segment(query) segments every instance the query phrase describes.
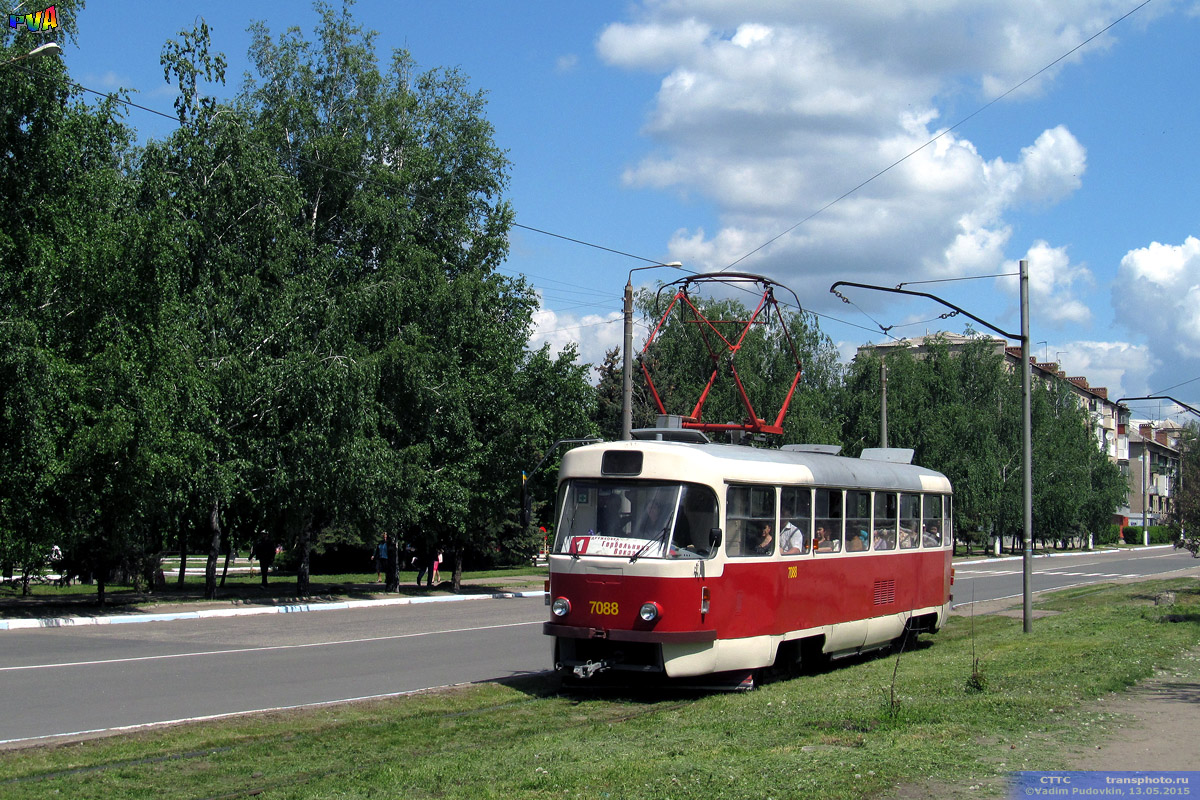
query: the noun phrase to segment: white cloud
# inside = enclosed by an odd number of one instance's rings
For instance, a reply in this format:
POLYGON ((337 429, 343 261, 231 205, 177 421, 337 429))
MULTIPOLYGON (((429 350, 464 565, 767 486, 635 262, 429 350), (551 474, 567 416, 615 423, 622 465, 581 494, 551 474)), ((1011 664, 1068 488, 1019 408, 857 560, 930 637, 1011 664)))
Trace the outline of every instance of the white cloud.
POLYGON ((1040 360, 1045 357, 1059 362, 1063 371, 1069 376, 1085 376, 1092 388, 1102 387, 1108 389, 1108 399, 1113 400, 1126 396, 1146 395, 1151 392, 1150 381, 1152 373, 1160 366, 1147 346, 1120 341, 1109 342, 1082 340, 1047 344, 1045 355, 1039 350, 1033 354, 1040 360))
POLYGON ((701 45, 711 32, 709 28, 693 19, 683 19, 651 25, 629 25, 614 23, 603 31, 597 43, 597 48, 603 58, 611 63, 621 66, 642 68, 647 67, 657 68, 683 58, 701 45))
POLYGON ((1189 235, 1181 245, 1172 245, 1155 242, 1146 247, 1130 251, 1122 258, 1113 292, 1113 302, 1119 319, 1130 329, 1138 332, 1152 342, 1156 352, 1169 353, 1193 365, 1200 365, 1200 239, 1189 235))
POLYGON ((571 72, 578 66, 579 58, 577 54, 572 53, 559 56, 556 60, 555 68, 557 72, 564 73, 571 72))
MULTIPOLYGON (((530 349, 537 349, 546 343, 550 344, 552 353, 556 355, 569 345, 574 343, 579 353, 577 361, 581 363, 602 364, 607 351, 621 346, 623 339, 622 313, 618 312, 579 315, 552 311, 543 305, 533 316, 534 329, 529 344, 530 349)), ((593 374, 588 377, 594 382, 598 377, 593 374)))
POLYGON ((1023 149, 1021 161, 1029 198, 1049 202, 1057 201, 1079 188, 1081 182, 1080 178, 1086 166, 1086 154, 1081 144, 1062 126, 1041 133, 1033 145, 1023 149))
MULTIPOLYGON (((609 25, 598 39, 598 54, 611 65, 663 73, 655 104, 644 125, 657 147, 623 173, 626 185, 662 189, 711 200, 720 215, 717 229, 676 231, 669 254, 698 270, 721 269, 810 216, 815 215, 741 265, 789 284, 826 278, 912 280, 1000 271, 1013 234, 1005 216, 1015 209, 1059 202, 1078 189, 1087 165, 1085 146, 1063 125, 1044 130, 1011 161, 985 155, 959 131, 946 132, 941 107, 946 98, 967 96, 966 107, 981 103, 1030 76, 1127 10, 1116 0, 1086 0, 1033 7, 994 0, 789 2, 757 0, 731 4, 708 0, 642 0, 631 21, 609 25), (839 196, 880 171, 884 174, 839 201, 839 196)), ((1082 323, 1089 315, 1071 289, 1090 285, 1090 273, 1041 246, 1054 277, 1043 295, 1053 320, 1082 323)), ((1038 91, 1038 80, 1022 90, 1038 91)))
MULTIPOLYGON (((668 256, 703 271, 727 268, 762 273, 798 289, 809 306, 841 310, 824 289, 835 279, 880 284, 1015 271, 1018 257, 1030 261, 1031 316, 1041 337, 1067 339, 1056 346, 1067 371, 1109 389, 1110 397, 1149 393, 1200 374, 1200 239, 1177 245, 1155 243, 1125 255, 1113 293, 1117 319, 1128 329, 1104 342, 1081 338, 1080 328, 1098 323, 1086 302, 1097 283, 1088 264, 1073 261, 1066 243, 1027 239, 1017 212, 1065 202, 1081 188, 1088 166, 1087 146, 1055 118, 1020 142, 1016 157, 989 152, 971 137, 977 123, 947 130, 964 115, 1027 81, 985 112, 1002 116, 1007 104, 1041 92, 1062 69, 1102 51, 1114 41, 1109 32, 1044 72, 1038 72, 1129 10, 1123 0, 1081 0, 1036 4, 989 0, 812 0, 800 4, 786 0, 639 0, 626 21, 604 29, 596 50, 609 65, 660 74, 659 90, 642 126, 653 147, 622 174, 626 186, 659 189, 711 202, 718 222, 674 231, 668 256)), ((1142 25, 1179 7, 1171 3, 1148 6, 1115 30, 1142 25)), ((1002 279, 995 293, 1015 317, 1016 279, 1002 279)), ((902 319, 921 320, 929 315, 901 306, 902 319)), ((869 311, 873 298, 854 298, 869 311)))
MULTIPOLYGON (((1076 289, 1090 289, 1094 283, 1091 271, 1085 266, 1072 263, 1065 247, 1051 247, 1046 241, 1038 240, 1027 251, 1023 257, 1028 263, 1030 304, 1030 316, 1042 324, 1048 322, 1057 326, 1087 324, 1091 322, 1091 309, 1074 297, 1076 289)), ((1019 283, 1016 277, 1008 277, 996 281, 1011 296, 1016 297, 1019 292, 1019 283)), ((1016 273, 1019 269, 1018 259, 1005 262, 1002 268, 1003 273, 1016 273)))

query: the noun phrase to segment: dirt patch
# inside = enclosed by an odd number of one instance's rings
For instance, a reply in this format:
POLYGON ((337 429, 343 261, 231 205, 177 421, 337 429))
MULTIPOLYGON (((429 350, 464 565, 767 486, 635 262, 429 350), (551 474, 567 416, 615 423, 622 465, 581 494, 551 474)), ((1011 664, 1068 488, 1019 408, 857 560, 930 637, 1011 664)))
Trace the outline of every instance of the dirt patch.
MULTIPOLYGON (((1092 749, 1069 754, 1062 768, 1077 770, 1126 770, 1131 771, 1200 770, 1200 749, 1195 745, 1200 739, 1200 680, 1182 677, 1174 673, 1162 673, 1154 678, 1125 692, 1107 697, 1096 706, 1098 711, 1117 716, 1121 722, 1119 728, 1103 742, 1092 749)), ((1200 651, 1194 651, 1191 657, 1200 659, 1200 651)))

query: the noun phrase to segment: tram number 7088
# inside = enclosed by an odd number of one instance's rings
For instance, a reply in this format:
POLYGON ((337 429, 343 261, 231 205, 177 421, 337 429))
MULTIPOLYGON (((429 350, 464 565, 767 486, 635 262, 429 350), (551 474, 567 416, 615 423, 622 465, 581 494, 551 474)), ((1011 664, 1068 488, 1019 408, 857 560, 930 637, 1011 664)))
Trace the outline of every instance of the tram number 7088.
POLYGON ((590 603, 590 610, 593 615, 614 616, 618 615, 618 603, 592 600, 590 603))

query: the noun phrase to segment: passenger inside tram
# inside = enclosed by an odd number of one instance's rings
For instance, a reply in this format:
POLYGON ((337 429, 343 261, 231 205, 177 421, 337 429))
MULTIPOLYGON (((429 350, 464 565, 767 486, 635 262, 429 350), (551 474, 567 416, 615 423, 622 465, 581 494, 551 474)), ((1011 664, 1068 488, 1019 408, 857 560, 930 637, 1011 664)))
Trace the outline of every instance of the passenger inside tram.
POLYGON ((757 528, 757 534, 752 527, 747 541, 747 545, 749 552, 755 555, 770 555, 774 550, 774 539, 771 523, 765 523, 757 528))
POLYGON ((828 527, 824 524, 818 523, 815 537, 816 551, 827 553, 836 552, 840 550, 840 540, 833 538, 828 527))
POLYGON ((807 546, 804 532, 792 521, 788 521, 784 526, 781 532, 780 544, 781 548, 781 554, 786 555, 795 555, 802 554, 807 551, 807 546))

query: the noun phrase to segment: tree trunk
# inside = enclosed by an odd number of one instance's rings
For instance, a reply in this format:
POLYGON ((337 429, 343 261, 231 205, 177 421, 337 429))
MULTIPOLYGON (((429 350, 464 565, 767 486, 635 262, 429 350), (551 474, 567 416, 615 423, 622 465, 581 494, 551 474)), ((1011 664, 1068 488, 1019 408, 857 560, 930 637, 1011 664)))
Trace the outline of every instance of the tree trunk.
POLYGON ((275 560, 276 552, 276 545, 274 541, 265 537, 257 540, 252 547, 252 557, 258 561, 261 575, 261 586, 265 589, 268 585, 268 573, 275 560))
POLYGON ((392 536, 388 542, 388 553, 385 592, 399 592, 399 546, 398 537, 392 536))
POLYGON ((210 600, 216 598, 216 563, 219 556, 222 535, 219 518, 219 500, 213 499, 211 506, 209 523, 211 536, 205 574, 205 585, 204 598, 210 600))
POLYGON ((454 560, 454 566, 452 582, 452 587, 455 594, 461 593, 462 567, 462 548, 456 547, 452 552, 454 560))
POLYGON ((221 578, 219 584, 220 588, 224 588, 228 571, 233 555, 232 543, 227 542, 225 557, 221 578))
POLYGON ((310 540, 311 522, 305 522, 302 526, 298 539, 297 545, 299 549, 299 559, 297 571, 297 596, 306 597, 310 594, 310 556, 311 544, 310 540))
POLYGON ((177 579, 177 583, 181 588, 185 583, 186 569, 186 565, 188 553, 187 546, 187 525, 181 525, 179 532, 179 545, 180 565, 177 579))

